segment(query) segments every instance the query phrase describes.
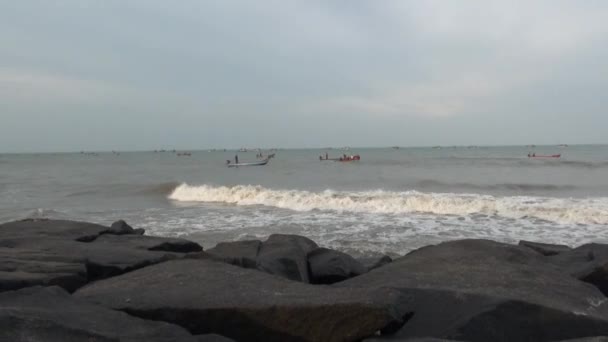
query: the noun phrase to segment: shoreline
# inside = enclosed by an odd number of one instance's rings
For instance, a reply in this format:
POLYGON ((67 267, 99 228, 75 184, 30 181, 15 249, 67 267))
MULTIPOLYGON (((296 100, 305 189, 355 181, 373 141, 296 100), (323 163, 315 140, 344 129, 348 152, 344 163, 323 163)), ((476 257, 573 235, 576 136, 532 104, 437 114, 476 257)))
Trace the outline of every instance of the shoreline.
POLYGON ((147 236, 144 229, 135 229, 122 220, 108 227, 92 223, 43 219, 30 219, 0 224, 0 250, 3 268, 0 273, 0 322, 19 322, 0 332, 0 337, 18 341, 23 334, 51 341, 51 333, 64 339, 102 337, 110 339, 166 341, 356 341, 411 340, 429 338, 465 341, 517 340, 552 341, 608 335, 608 245, 591 244, 575 247, 522 241, 515 245, 486 240, 457 240, 426 246, 394 259, 383 255, 370 258, 355 258, 342 252, 322 247, 304 236, 273 234, 265 240, 227 241, 205 250, 197 243, 182 239, 147 236), (118 329, 127 320, 132 329, 118 329))

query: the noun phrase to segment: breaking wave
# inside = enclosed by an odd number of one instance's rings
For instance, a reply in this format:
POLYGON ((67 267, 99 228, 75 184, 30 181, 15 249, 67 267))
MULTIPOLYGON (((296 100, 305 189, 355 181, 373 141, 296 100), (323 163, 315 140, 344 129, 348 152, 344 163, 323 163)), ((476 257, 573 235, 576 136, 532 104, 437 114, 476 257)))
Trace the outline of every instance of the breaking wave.
POLYGON ((278 190, 268 189, 260 186, 240 185, 230 187, 205 185, 193 186, 184 183, 180 185, 169 195, 169 199, 182 202, 211 202, 241 205, 261 205, 299 211, 308 211, 315 210, 357 212, 388 214, 426 213, 441 215, 469 215, 474 214, 495 215, 508 218, 534 218, 564 224, 608 224, 608 198, 570 199, 520 196, 502 197, 476 194, 426 193, 414 191, 398 192, 380 190, 355 192, 327 190, 320 192, 314 192, 299 190, 278 190))

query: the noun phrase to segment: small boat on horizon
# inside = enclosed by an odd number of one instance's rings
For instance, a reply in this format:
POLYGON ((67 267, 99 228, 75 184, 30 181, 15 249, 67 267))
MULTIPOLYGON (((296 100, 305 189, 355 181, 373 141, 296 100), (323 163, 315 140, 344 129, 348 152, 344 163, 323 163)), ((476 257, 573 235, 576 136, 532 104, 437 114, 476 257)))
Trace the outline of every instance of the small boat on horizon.
POLYGON ((544 155, 528 154, 528 158, 560 158, 561 156, 561 154, 548 155, 544 155))
POLYGON ((233 163, 229 160, 227 160, 227 163, 226 163, 228 167, 235 167, 254 166, 262 166, 267 164, 269 160, 268 158, 261 161, 251 162, 237 163, 233 163))
POLYGON ((330 161, 345 162, 358 161, 360 160, 360 156, 359 154, 353 155, 348 155, 344 154, 344 155, 338 158, 329 158, 329 156, 326 152, 325 156, 321 155, 319 156, 319 160, 322 161, 330 161))

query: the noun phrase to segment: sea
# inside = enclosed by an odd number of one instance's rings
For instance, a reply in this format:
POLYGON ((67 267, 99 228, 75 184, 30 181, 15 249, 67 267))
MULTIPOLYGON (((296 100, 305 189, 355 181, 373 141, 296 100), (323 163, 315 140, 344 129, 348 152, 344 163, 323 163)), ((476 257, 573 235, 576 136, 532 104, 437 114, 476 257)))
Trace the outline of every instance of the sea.
POLYGON ((548 146, 469 147, 288 149, 262 150, 262 154, 276 154, 265 166, 227 168, 226 161, 238 156, 240 162, 257 161, 258 150, 243 152, 231 150, 18 154, 0 154, 0 222, 32 218, 81 220, 108 225, 121 218, 136 228, 145 228, 148 235, 187 238, 209 248, 222 241, 262 239, 273 233, 305 235, 321 245, 361 256, 378 254, 401 255, 419 247, 456 239, 488 239, 511 243, 527 240, 575 246, 590 242, 608 243, 608 146, 596 145, 548 146), (362 159, 353 162, 319 161, 326 152, 330 158, 358 154, 362 159), (539 155, 561 154, 561 158, 528 158, 528 153, 539 155))

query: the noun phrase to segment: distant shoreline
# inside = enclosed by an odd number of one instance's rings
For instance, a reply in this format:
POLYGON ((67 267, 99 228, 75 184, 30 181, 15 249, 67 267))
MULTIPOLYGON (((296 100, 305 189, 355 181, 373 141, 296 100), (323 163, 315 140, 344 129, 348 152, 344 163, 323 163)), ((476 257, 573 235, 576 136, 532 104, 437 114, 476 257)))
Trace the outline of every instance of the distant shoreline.
MULTIPOLYGON (((89 153, 110 154, 114 152, 123 153, 161 153, 186 152, 228 152, 247 153, 257 151, 258 148, 247 148, 246 152, 240 151, 241 147, 235 148, 176 148, 164 149, 164 151, 151 149, 152 150, 95 150, 61 151, 42 151, 38 152, 34 151, 16 152, 0 152, 0 155, 32 155, 41 154, 45 155, 62 154, 74 154, 89 153)), ((512 148, 518 147, 525 148, 540 148, 553 147, 558 148, 579 147, 583 147, 587 146, 592 147, 608 147, 608 143, 591 143, 589 144, 547 144, 525 145, 439 145, 417 146, 402 146, 398 145, 386 146, 359 146, 347 147, 351 150, 372 150, 395 149, 396 146, 399 149, 428 149, 439 148, 443 149, 454 148, 512 148)), ((313 150, 341 150, 345 146, 335 147, 326 147, 260 147, 259 150, 265 151, 270 150, 276 150, 280 151, 285 150, 290 151, 313 150)))

